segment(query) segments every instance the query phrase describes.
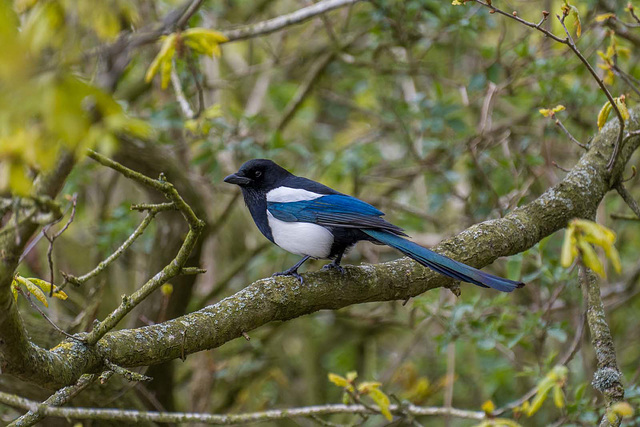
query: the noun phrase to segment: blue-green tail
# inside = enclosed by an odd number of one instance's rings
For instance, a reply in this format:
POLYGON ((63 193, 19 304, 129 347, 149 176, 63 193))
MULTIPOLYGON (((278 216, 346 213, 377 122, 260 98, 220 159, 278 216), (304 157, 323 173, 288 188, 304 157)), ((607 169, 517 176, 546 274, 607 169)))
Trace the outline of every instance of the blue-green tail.
POLYGON ((434 252, 399 236, 385 231, 370 229, 362 229, 362 231, 380 243, 385 244, 396 249, 417 262, 443 275, 459 280, 475 284, 482 287, 489 287, 504 292, 510 292, 517 288, 523 287, 525 283, 510 280, 489 274, 434 252))

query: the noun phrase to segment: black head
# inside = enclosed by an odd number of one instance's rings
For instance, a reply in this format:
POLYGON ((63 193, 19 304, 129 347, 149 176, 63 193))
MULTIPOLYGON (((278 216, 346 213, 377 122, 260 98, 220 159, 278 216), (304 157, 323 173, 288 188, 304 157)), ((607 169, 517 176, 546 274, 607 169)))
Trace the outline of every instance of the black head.
POLYGON ((267 159, 253 159, 244 163, 237 172, 226 177, 223 182, 239 185, 242 189, 250 189, 256 191, 267 192, 274 188, 280 186, 280 182, 287 177, 291 175, 289 172, 272 161, 267 159))

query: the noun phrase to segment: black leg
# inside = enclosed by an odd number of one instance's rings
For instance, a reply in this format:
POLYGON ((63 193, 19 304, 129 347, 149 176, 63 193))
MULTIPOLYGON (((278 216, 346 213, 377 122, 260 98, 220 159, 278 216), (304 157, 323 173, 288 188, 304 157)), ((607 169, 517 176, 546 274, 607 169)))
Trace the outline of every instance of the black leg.
POLYGON ((340 266, 340 264, 343 254, 344 256, 344 251, 340 253, 339 253, 334 260, 330 263, 323 266, 323 270, 327 270, 334 269, 341 273, 342 275, 345 272, 344 268, 340 266))
POLYGON ((290 268, 289 269, 282 272, 276 273, 273 274, 272 277, 279 276, 292 276, 296 278, 300 281, 301 284, 303 284, 303 279, 301 275, 297 273, 297 269, 305 262, 311 257, 309 256, 304 256, 300 261, 290 268))

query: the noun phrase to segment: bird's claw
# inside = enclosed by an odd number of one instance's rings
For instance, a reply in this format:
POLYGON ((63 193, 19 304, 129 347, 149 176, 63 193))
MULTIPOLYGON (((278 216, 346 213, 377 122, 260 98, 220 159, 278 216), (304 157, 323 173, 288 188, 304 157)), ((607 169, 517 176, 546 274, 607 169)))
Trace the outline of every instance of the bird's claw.
POLYGON ((301 286, 304 282, 303 277, 295 271, 292 271, 288 270, 286 271, 280 272, 272 274, 272 277, 283 276, 291 276, 299 280, 301 286))
POLYGON ((330 263, 325 265, 321 268, 324 270, 330 270, 334 269, 340 273, 340 274, 344 274, 345 273, 345 269, 341 266, 337 264, 333 263, 330 263))

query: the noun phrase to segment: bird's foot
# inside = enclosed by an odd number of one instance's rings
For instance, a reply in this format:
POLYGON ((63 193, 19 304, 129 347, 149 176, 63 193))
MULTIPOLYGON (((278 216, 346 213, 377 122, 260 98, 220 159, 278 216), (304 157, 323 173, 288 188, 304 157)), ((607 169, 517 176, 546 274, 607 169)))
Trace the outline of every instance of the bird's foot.
POLYGON ((301 286, 304 282, 303 278, 298 272, 297 274, 297 269, 295 270, 287 270, 285 271, 272 274, 272 277, 283 276, 291 276, 299 280, 301 286))
POLYGON ((340 273, 343 274, 345 273, 345 269, 341 266, 340 265, 333 262, 328 264, 327 264, 322 267, 323 270, 330 270, 334 269, 340 273))

